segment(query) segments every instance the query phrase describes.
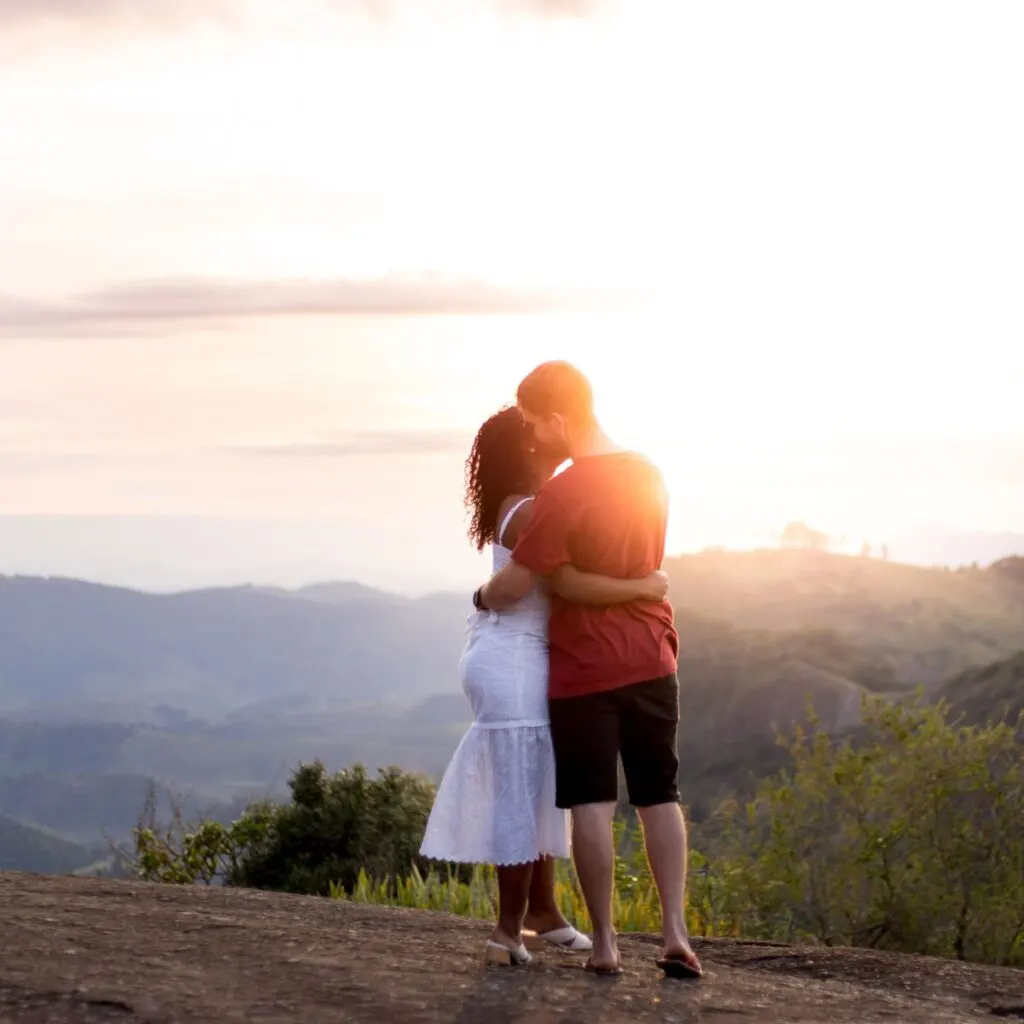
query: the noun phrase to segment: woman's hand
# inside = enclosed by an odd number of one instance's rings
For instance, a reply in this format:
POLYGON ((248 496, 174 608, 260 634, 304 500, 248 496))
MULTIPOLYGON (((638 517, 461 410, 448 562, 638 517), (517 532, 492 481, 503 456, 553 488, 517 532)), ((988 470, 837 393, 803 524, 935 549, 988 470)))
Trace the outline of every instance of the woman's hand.
POLYGON ((669 579, 667 573, 659 569, 645 576, 641 582, 643 590, 643 600, 658 602, 667 600, 669 588, 669 579))

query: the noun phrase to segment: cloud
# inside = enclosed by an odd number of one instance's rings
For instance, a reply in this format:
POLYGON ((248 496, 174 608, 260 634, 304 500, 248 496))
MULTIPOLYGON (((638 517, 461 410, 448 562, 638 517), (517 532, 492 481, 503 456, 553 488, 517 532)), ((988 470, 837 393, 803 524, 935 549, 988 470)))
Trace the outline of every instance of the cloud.
POLYGON ((235 446, 218 450, 235 454, 279 458, 338 458, 363 455, 387 456, 392 455, 465 454, 469 449, 471 436, 461 431, 408 430, 404 431, 358 431, 337 439, 269 445, 235 446))
MULTIPOLYGON (((29 24, 47 21, 61 21, 83 25, 114 24, 124 27, 146 24, 170 25, 200 20, 246 20, 261 13, 261 4, 252 0, 0 0, 0 24, 29 24)), ((583 18, 592 16, 608 5, 609 0, 486 0, 490 7, 503 12, 546 18, 583 18)), ((289 11, 293 17, 301 6, 313 11, 387 19, 405 9, 428 4, 433 0, 292 0, 289 11)), ((440 14, 451 8, 450 0, 434 1, 440 14)), ((466 0, 466 10, 483 6, 485 0, 466 0)))
POLYGON ((204 15, 216 16, 227 11, 231 5, 227 0, 0 0, 0 23, 31 23, 45 21, 63 21, 84 23, 111 22, 131 23, 152 22, 171 22, 196 19, 204 15))
POLYGON ((594 303, 586 294, 566 291, 513 288, 482 282, 455 279, 435 274, 410 276, 393 275, 371 280, 230 280, 211 278, 184 278, 134 282, 50 302, 0 294, 0 337, 81 336, 161 329, 196 321, 225 321, 251 317, 306 315, 466 315, 536 313, 585 308, 594 303))
POLYGON ((583 18, 593 16, 609 4, 603 0, 504 0, 503 6, 509 9, 531 13, 545 17, 564 17, 583 18))

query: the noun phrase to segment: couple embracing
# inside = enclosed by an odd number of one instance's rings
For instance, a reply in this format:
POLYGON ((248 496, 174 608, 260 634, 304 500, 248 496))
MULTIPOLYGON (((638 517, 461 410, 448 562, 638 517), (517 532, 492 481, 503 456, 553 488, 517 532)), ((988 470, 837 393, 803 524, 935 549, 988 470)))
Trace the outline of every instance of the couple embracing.
POLYGON ((629 798, 642 823, 648 858, 662 904, 664 947, 658 965, 671 977, 700 977, 702 968, 688 941, 685 918, 686 834, 677 785, 679 700, 677 665, 678 643, 663 564, 668 499, 660 473, 646 458, 614 446, 595 418, 590 383, 578 369, 561 361, 538 366, 519 384, 516 406, 495 414, 480 427, 467 463, 467 504, 472 514, 470 536, 479 549, 492 546, 494 575, 475 593, 468 640, 460 662, 461 682, 473 708, 474 722, 457 749, 441 783, 422 846, 423 856, 448 863, 496 864, 499 893, 499 921, 486 947, 489 962, 530 963, 529 943, 588 954, 586 969, 603 974, 622 973, 612 914, 615 855, 612 828, 618 793, 618 764, 621 757, 629 798), (554 860, 569 856, 571 820, 571 854, 594 929, 592 940, 564 918, 555 900, 554 860), (553 476, 568 458, 572 465, 553 476))

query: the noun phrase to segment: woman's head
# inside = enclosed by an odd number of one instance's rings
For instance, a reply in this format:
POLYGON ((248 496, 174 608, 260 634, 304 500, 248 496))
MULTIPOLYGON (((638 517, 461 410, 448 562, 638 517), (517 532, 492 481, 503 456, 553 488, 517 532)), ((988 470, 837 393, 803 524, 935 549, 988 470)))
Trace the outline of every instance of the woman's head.
POLYGON ((470 513, 469 536, 479 551, 495 540, 498 515, 502 504, 511 494, 533 494, 563 460, 562 455, 537 447, 532 430, 515 406, 500 411, 485 421, 478 431, 466 464, 466 506, 470 513))

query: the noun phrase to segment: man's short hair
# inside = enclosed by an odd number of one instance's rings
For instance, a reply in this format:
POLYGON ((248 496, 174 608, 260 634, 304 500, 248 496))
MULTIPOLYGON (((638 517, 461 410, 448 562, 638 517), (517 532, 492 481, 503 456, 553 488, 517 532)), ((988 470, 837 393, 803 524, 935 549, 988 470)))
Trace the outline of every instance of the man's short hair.
POLYGON ((592 389, 589 380, 578 368, 565 361, 549 361, 538 366, 522 380, 517 391, 517 402, 520 408, 535 416, 546 417, 559 414, 576 423, 585 423, 593 419, 594 414, 592 389))

